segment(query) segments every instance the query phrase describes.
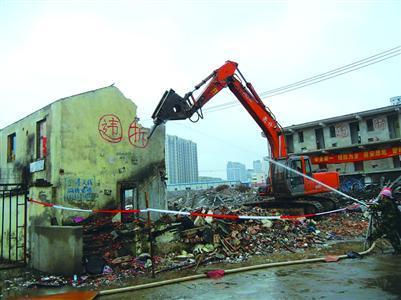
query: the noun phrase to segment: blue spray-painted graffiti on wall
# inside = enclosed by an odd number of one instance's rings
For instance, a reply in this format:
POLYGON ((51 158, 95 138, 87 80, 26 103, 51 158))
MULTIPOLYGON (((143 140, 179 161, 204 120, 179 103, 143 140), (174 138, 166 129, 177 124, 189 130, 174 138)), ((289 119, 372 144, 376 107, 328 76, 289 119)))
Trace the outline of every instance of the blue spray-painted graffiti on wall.
POLYGON ((365 187, 364 183, 364 179, 362 178, 348 177, 350 178, 344 178, 342 182, 341 183, 340 190, 345 193, 357 192, 361 192, 364 191, 365 187))
POLYGON ((68 177, 70 178, 65 178, 65 185, 66 189, 65 196, 65 200, 69 201, 76 200, 82 200, 91 201, 96 199, 97 195, 95 191, 96 181, 94 177, 92 178, 68 177))

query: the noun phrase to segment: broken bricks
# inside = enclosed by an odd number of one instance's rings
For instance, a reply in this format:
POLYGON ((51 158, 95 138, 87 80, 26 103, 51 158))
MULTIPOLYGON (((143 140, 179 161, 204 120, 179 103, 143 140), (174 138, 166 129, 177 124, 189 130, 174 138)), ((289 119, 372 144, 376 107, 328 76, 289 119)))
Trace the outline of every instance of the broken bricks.
MULTIPOLYGON (((363 234, 368 224, 360 212, 344 212, 327 216, 318 220, 281 220, 277 221, 267 220, 229 220, 210 218, 206 221, 194 222, 196 218, 189 216, 171 216, 162 217, 160 222, 154 225, 153 235, 158 249, 171 249, 166 252, 157 251, 154 260, 155 274, 167 271, 193 268, 197 268, 201 265, 219 261, 231 263, 239 263, 254 255, 268 255, 272 253, 287 252, 296 253, 312 247, 322 248, 329 239, 339 239, 359 237, 363 234), (174 243, 174 247, 166 247, 174 243)), ((48 282, 38 279, 29 281, 30 285, 42 286, 51 282, 55 284, 74 284, 78 287, 86 286, 91 287, 96 287, 100 285, 114 285, 132 277, 149 274, 151 263, 150 256, 147 252, 148 236, 145 222, 139 219, 129 223, 113 222, 111 217, 102 216, 88 220, 83 220, 79 223, 84 226, 84 252, 87 259, 86 263, 88 275, 81 275, 76 281, 68 280, 60 281, 53 279, 48 282)), ((232 208, 221 206, 217 208, 202 207, 196 212, 206 212, 212 214, 229 214, 259 216, 273 215, 271 211, 257 207, 236 207, 232 208)))

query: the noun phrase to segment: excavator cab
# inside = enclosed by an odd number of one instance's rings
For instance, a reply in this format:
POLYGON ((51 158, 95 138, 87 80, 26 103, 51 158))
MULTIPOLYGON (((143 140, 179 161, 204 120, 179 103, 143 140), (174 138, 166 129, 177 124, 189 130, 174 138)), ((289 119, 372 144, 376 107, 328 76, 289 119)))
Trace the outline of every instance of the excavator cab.
POLYGON ((271 165, 272 190, 275 197, 282 198, 295 198, 304 195, 311 195, 319 193, 328 192, 328 189, 321 185, 301 175, 301 173, 318 180, 334 188, 338 188, 339 182, 338 173, 336 172, 313 173, 312 171, 310 158, 307 156, 290 156, 290 157, 277 160, 279 163, 287 167, 286 168, 272 164, 271 165), (298 172, 293 172, 288 169, 292 169, 298 172))
MULTIPOLYGON (((305 189, 304 184, 305 178, 299 174, 293 172, 283 167, 272 164, 271 165, 272 188, 274 196, 282 198, 283 197, 294 197, 301 194, 304 194, 305 189)), ((278 162, 283 165, 289 168, 297 171, 304 174, 308 171, 308 175, 312 173, 311 171, 310 162, 309 158, 304 156, 291 156, 286 159, 279 159, 278 162)))

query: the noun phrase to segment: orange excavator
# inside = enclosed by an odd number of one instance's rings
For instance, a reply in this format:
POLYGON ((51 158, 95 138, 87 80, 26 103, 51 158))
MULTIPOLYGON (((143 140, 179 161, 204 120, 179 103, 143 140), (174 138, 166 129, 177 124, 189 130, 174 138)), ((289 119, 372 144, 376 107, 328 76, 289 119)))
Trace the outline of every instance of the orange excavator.
POLYGON ((310 213, 336 208, 336 200, 328 195, 329 190, 318 182, 302 176, 301 173, 306 175, 336 189, 339 187, 339 176, 337 172, 326 172, 312 173, 310 157, 304 156, 288 156, 283 130, 273 114, 264 104, 256 92, 251 83, 247 82, 238 68, 238 63, 229 61, 214 71, 183 97, 179 96, 173 89, 166 91, 156 108, 152 116, 155 123, 148 137, 152 135, 157 126, 171 120, 178 120, 191 119, 195 114, 199 118, 203 118, 202 107, 220 91, 227 86, 260 127, 267 139, 270 146, 270 157, 279 164, 270 163, 270 172, 268 180, 268 189, 263 201, 265 207, 303 208, 305 212, 310 213), (206 85, 203 91, 195 98, 194 92, 206 85))

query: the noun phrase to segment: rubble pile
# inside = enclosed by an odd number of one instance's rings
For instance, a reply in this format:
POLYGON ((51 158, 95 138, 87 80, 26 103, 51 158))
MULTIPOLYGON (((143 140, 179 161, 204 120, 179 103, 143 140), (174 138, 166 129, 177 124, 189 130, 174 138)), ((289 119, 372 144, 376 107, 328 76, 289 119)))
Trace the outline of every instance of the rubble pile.
MULTIPOLYGON (((353 238, 360 236, 365 232, 368 224, 360 213, 345 213, 325 217, 316 221, 311 219, 280 221, 260 220, 226 220, 198 217, 193 220, 186 217, 187 229, 180 232, 181 242, 188 246, 187 251, 194 254, 205 253, 209 256, 236 258, 240 256, 244 258, 251 255, 267 255, 273 253, 287 251, 295 252, 305 248, 318 247, 326 244, 327 240, 353 238), (192 221, 194 226, 187 225, 192 221)), ((272 215, 267 209, 243 207, 235 210, 223 209, 208 210, 204 209, 199 212, 211 214, 233 214, 259 216, 272 215)))
POLYGON ((361 237, 365 234, 368 227, 368 219, 362 216, 362 214, 357 212, 349 212, 345 214, 334 214, 321 220, 318 226, 320 230, 327 232, 331 235, 330 239, 340 239, 361 237))
MULTIPOLYGON (((222 219, 196 216, 166 215, 152 225, 151 236, 145 221, 140 219, 133 219, 125 223, 121 222, 121 216, 95 215, 78 223, 84 227, 84 274, 69 279, 58 276, 41 275, 32 277, 16 278, 7 282, 8 290, 16 288, 51 287, 70 285, 77 287, 96 288, 100 286, 122 286, 130 279, 143 275, 150 276, 152 265, 149 248, 150 236, 154 245, 155 252, 153 268, 156 274, 168 271, 192 268, 196 270, 199 266, 216 262, 240 263, 255 255, 266 256, 276 253, 298 253, 307 250, 326 248, 330 240, 362 238, 369 223, 361 212, 343 212, 315 219, 273 220, 262 220, 222 219)), ((264 216, 275 213, 263 208, 246 206, 231 208, 221 206, 217 208, 200 208, 196 212, 210 214, 264 216)))
POLYGON ((224 206, 232 207, 241 205, 247 203, 258 201, 258 197, 257 192, 244 186, 239 186, 235 188, 231 188, 226 185, 222 185, 215 188, 201 191, 187 191, 169 192, 168 197, 168 205, 169 209, 180 210, 186 209, 190 210, 202 207, 207 207, 214 208, 224 206))
MULTIPOLYGON (((84 245, 83 249, 84 259, 84 265, 87 273, 94 275, 100 274, 123 273, 127 275, 137 275, 145 273, 145 271, 152 263, 149 254, 143 253, 148 250, 148 236, 149 230, 145 225, 145 221, 138 218, 130 220, 129 222, 121 222, 121 216, 99 215, 94 215, 82 222, 84 233, 83 239, 84 245)), ((156 264, 161 260, 157 257, 153 260, 156 264)))

